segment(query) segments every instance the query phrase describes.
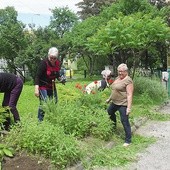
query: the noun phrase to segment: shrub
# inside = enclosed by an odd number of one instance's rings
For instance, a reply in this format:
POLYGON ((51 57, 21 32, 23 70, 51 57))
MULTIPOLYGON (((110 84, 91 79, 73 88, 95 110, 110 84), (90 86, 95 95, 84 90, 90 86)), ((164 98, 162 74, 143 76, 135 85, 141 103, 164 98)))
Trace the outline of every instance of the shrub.
POLYGON ((50 159, 57 167, 61 168, 65 167, 74 163, 78 160, 80 160, 81 154, 80 150, 78 149, 78 145, 76 141, 73 136, 67 135, 64 133, 63 128, 57 125, 54 126, 54 125, 48 122, 44 121, 42 123, 38 123, 30 119, 31 120, 27 120, 27 123, 18 126, 12 127, 14 128, 10 131, 10 135, 7 137, 6 141, 14 146, 17 146, 17 149, 23 150, 24 149, 34 154, 44 155, 45 157, 50 159))
POLYGON ((167 101, 168 97, 167 91, 162 85, 160 81, 149 78, 143 77, 136 77, 134 80, 134 91, 135 101, 138 103, 143 102, 141 103, 148 104, 156 104, 161 103, 165 101, 167 101))
MULTIPOLYGON (((110 137, 110 135, 112 124, 106 111, 103 107, 101 110, 101 106, 98 102, 99 106, 98 108, 93 105, 90 107, 84 104, 82 104, 82 101, 71 101, 73 102, 63 101, 58 103, 57 106, 52 102, 48 101, 46 105, 44 105, 46 114, 44 119, 55 125, 59 125, 57 126, 63 127, 64 131, 66 134, 70 134, 78 138, 83 138, 91 135, 97 137, 101 139, 108 140, 110 137)), ((84 96, 85 99, 88 96, 84 96)))
POLYGON ((50 122, 54 125, 58 125, 63 128, 65 133, 67 134, 71 134, 76 137, 79 138, 83 138, 91 135, 97 137, 101 139, 108 140, 110 137, 109 133, 111 132, 112 127, 112 123, 106 111, 106 107, 105 102, 106 97, 104 92, 98 92, 96 91, 90 95, 85 93, 84 90, 85 85, 76 84, 74 90, 72 89, 75 93, 75 94, 79 94, 74 100, 70 100, 69 102, 68 98, 66 98, 61 101, 58 102, 57 107, 56 105, 53 101, 49 101, 44 105, 44 109, 46 113, 45 118, 46 120, 50 122))

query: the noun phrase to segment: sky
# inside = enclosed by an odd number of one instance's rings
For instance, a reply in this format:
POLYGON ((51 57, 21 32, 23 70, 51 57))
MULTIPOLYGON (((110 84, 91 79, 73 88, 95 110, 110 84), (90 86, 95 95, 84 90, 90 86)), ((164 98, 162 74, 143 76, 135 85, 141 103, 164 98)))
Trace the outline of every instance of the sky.
POLYGON ((35 27, 41 26, 43 27, 49 25, 50 17, 52 14, 50 10, 50 9, 54 9, 56 7, 64 7, 68 6, 69 9, 76 13, 79 9, 74 5, 83 0, 0 0, 0 9, 3 9, 7 7, 8 6, 13 6, 18 13, 18 20, 23 22, 25 24, 33 23, 37 26, 35 27))

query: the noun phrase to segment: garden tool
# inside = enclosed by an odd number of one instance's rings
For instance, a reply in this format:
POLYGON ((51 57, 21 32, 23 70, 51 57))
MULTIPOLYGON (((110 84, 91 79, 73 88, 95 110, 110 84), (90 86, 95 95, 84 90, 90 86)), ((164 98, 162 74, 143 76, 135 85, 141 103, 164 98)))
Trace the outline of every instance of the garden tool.
POLYGON ((53 97, 56 93, 56 87, 55 80, 52 80, 52 85, 53 97))

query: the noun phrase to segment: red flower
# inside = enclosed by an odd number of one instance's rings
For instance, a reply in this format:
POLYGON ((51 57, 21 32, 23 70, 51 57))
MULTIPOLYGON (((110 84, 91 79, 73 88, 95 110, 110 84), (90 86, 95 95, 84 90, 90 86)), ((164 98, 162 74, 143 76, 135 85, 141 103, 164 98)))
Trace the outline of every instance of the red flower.
POLYGON ((99 81, 94 81, 95 84, 99 83, 97 82, 99 81))
POLYGON ((111 84, 115 81, 111 79, 107 81, 109 82, 107 83, 111 84))
POLYGON ((96 94, 96 92, 95 91, 91 91, 92 94, 96 94))
POLYGON ((76 84, 75 87, 78 88, 79 84, 76 84))
POLYGON ((75 86, 75 88, 76 88, 83 91, 84 89, 83 85, 82 85, 79 83, 78 82, 75 86))
POLYGON ((78 88, 81 90, 82 88, 82 86, 80 84, 78 88))

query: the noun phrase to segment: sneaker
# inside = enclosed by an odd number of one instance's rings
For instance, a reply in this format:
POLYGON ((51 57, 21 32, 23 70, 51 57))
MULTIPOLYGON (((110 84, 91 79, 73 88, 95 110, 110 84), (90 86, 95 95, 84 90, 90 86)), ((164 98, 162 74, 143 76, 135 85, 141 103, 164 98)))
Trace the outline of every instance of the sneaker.
POLYGON ((125 147, 127 147, 131 144, 129 143, 124 143, 123 146, 125 147))

